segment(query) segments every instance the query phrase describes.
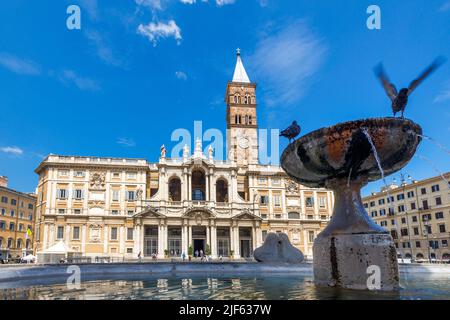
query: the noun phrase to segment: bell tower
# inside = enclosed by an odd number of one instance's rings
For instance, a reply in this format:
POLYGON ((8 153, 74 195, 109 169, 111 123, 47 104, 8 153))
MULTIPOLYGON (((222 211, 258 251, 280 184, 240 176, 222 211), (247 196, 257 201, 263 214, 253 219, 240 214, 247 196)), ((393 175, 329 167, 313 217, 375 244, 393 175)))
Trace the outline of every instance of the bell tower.
POLYGON ((238 166, 247 166, 250 164, 258 164, 258 147, 256 103, 256 83, 251 82, 247 74, 243 65, 240 53, 240 49, 237 49, 237 60, 233 80, 228 82, 226 90, 225 101, 227 105, 227 144, 228 160, 234 160, 238 166))

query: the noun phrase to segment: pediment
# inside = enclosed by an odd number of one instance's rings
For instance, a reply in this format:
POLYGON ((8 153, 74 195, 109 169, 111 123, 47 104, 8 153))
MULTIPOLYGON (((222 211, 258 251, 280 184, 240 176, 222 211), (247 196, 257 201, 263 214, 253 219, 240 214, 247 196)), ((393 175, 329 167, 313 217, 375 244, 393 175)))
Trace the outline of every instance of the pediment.
POLYGON ((200 216, 205 219, 211 218, 215 218, 216 217, 215 215, 210 209, 206 208, 201 208, 191 207, 190 209, 189 207, 183 215, 184 218, 195 218, 199 216, 200 216))
POLYGON ((167 217, 163 214, 158 212, 158 209, 154 207, 147 207, 142 211, 132 216, 135 218, 164 218, 167 217))
POLYGON ((234 220, 254 220, 261 221, 262 219, 262 218, 254 214, 249 211, 244 211, 238 214, 231 218, 234 220))

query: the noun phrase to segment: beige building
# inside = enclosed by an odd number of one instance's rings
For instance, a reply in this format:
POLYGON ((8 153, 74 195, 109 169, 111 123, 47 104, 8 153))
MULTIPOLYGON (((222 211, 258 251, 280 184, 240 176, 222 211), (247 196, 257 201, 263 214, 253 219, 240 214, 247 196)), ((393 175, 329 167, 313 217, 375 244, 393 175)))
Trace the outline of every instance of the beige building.
POLYGON ((399 254, 404 258, 412 258, 416 260, 428 259, 445 260, 450 260, 450 172, 442 175, 423 180, 410 183, 403 181, 400 186, 392 186, 370 196, 363 198, 364 206, 376 223, 384 227, 392 233, 399 254))
POLYGON ((0 251, 1 255, 0 259, 14 258, 22 256, 32 252, 33 248, 36 196, 20 192, 7 188, 8 180, 5 176, 0 176, 0 251))
POLYGON ((258 148, 256 84, 250 82, 238 53, 233 80, 227 83, 225 102, 227 107, 227 161, 214 160, 212 147, 204 150, 200 139, 196 139, 193 153, 185 146, 182 157, 174 159, 166 157, 166 149, 162 148, 158 163, 150 163, 144 159, 130 159, 50 155, 37 167, 36 172, 39 176, 37 215, 37 250, 45 250, 59 241, 64 241, 68 248, 87 256, 113 256, 129 258, 136 258, 140 252, 143 257, 179 256, 201 250, 213 257, 251 257, 254 249, 262 244, 267 232, 286 232, 293 243, 311 258, 313 240, 328 222, 331 215, 334 201, 332 191, 307 188, 291 181, 279 166, 259 165, 258 148))

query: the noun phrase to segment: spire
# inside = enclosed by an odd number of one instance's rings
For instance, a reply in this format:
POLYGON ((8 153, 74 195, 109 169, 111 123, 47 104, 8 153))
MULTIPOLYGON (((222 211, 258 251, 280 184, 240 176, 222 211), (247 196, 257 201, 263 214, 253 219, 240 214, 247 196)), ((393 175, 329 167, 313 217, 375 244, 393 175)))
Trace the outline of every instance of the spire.
POLYGON ((240 50, 238 47, 237 52, 237 60, 235 69, 232 82, 250 83, 249 77, 248 76, 243 65, 240 54, 240 50))

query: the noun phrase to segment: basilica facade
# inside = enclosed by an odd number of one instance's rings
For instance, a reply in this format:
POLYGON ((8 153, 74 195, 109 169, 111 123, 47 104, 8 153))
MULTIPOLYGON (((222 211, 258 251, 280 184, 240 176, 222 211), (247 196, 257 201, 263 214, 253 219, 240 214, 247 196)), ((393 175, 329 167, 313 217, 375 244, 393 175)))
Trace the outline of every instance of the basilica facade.
POLYGON ((254 249, 262 244, 268 232, 283 232, 288 235, 293 245, 297 247, 308 257, 312 258, 312 245, 315 237, 327 224, 331 216, 334 200, 332 192, 324 189, 313 189, 298 184, 289 179, 279 166, 261 165, 258 159, 258 134, 256 84, 250 81, 238 52, 236 67, 232 81, 228 82, 225 95, 227 127, 227 159, 223 161, 214 160, 212 147, 203 151, 202 141, 197 138, 193 152, 186 145, 181 158, 168 158, 162 146, 158 163, 150 163, 144 159, 111 158, 50 155, 41 162, 36 171, 39 176, 36 212, 36 235, 35 252, 42 252, 62 241, 69 251, 92 257, 105 256, 130 258, 145 257, 178 257, 202 251, 212 257, 251 258, 254 249))

